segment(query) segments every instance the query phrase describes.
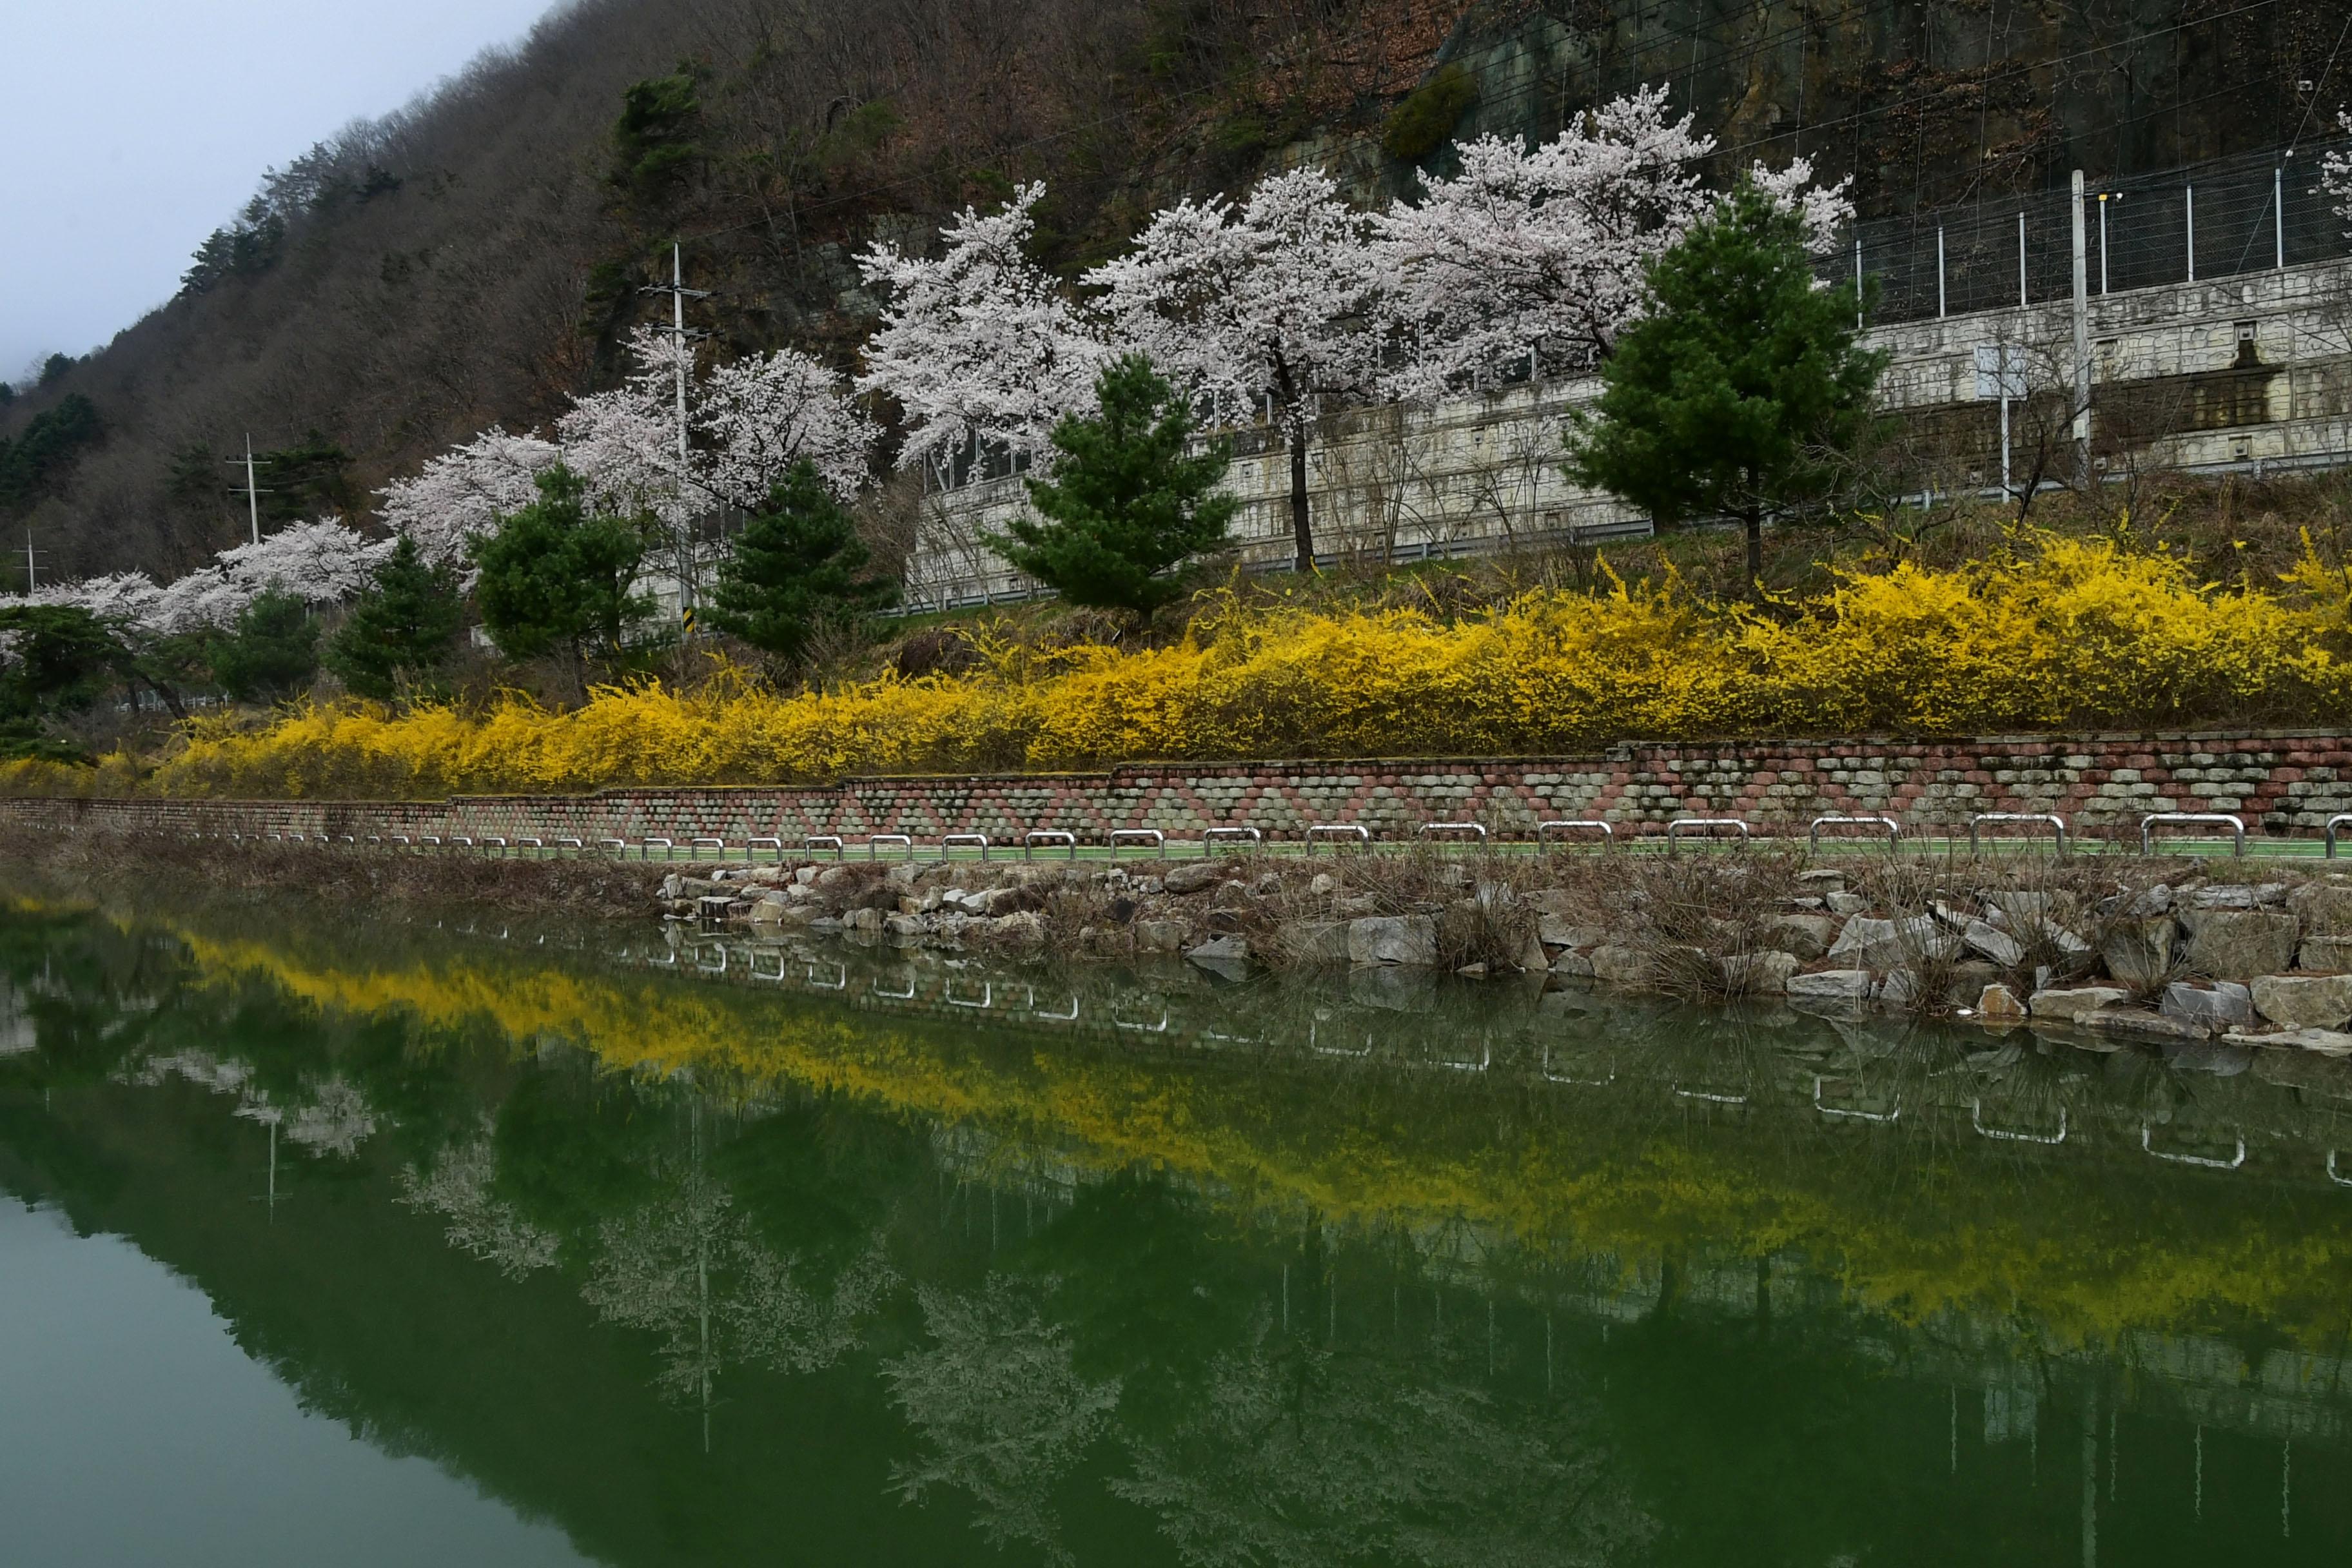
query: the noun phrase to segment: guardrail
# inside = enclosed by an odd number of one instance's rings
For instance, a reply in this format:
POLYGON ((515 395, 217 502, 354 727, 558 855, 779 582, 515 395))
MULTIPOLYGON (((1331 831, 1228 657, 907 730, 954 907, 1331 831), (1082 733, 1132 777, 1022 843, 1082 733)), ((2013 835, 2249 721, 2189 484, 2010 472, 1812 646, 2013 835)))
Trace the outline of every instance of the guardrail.
POLYGON ((2352 815, 2337 815, 2328 818, 2325 826, 2325 858, 2332 859, 2336 856, 2338 828, 2342 825, 2352 822, 2352 815))
POLYGON ((909 863, 915 858, 915 841, 911 835, 892 833, 888 834, 869 834, 866 843, 869 854, 869 861, 878 860, 878 845, 887 843, 905 847, 909 863))
POLYGON ((1156 847, 1160 858, 1167 858, 1167 842, 1165 834, 1161 830, 1150 828, 1113 829, 1108 836, 1108 847, 1111 858, 1117 859, 1119 845, 1123 842, 1141 843, 1156 847))
POLYGON ((2046 824, 2054 831, 2057 854, 2063 857, 2067 853, 2068 829, 2064 817, 2053 814, 2006 813, 1985 813, 1970 816, 1969 830, 1969 851, 1972 857, 1979 853, 1979 837, 1980 826, 1990 824, 2046 824))
POLYGON ((837 835, 808 835, 803 837, 803 852, 813 856, 822 847, 830 847, 834 852, 837 863, 845 858, 845 847, 844 838, 837 835))
POLYGON ((774 850, 779 866, 784 861, 783 842, 781 836, 770 837, 750 837, 746 840, 746 850, 747 859, 755 858, 754 851, 764 846, 774 850))
POLYGON ((646 837, 641 840, 641 860, 649 861, 651 849, 656 843, 664 848, 666 862, 674 859, 674 841, 667 837, 646 837))
POLYGON ((1263 846, 1263 832, 1254 826, 1222 826, 1206 828, 1203 833, 1203 856, 1213 854, 1215 844, 1222 842, 1244 842, 1254 847, 1263 846))
POLYGON ((2233 857, 2243 858, 2245 851, 2245 829, 2242 820, 2234 815, 2217 813, 2154 813, 2143 818, 2140 830, 2142 856, 2152 855, 2153 829, 2158 826, 2177 826, 2196 825, 2226 826, 2231 828, 2233 838, 2233 857))
POLYGON ((1067 858, 1075 860, 1076 857, 1077 839, 1076 834, 1066 830, 1033 829, 1024 833, 1023 844, 1023 857, 1024 860, 1033 860, 1034 848, 1041 843, 1065 846, 1067 849, 1067 858))
POLYGON ((1742 845, 1753 837, 1749 826, 1744 820, 1730 818, 1676 818, 1668 824, 1666 837, 1668 851, 1672 854, 1678 839, 1685 830, 1700 831, 1712 837, 1716 830, 1727 828, 1736 830, 1742 845))
POLYGON ((1305 837, 1307 852, 1311 855, 1318 840, 1327 838, 1333 840, 1336 847, 1339 841, 1352 841, 1362 847, 1372 843, 1372 835, 1369 829, 1358 824, 1317 824, 1307 826, 1305 837))
POLYGON ((698 837, 691 839, 689 845, 689 859, 698 859, 701 847, 711 845, 719 851, 718 858, 723 861, 726 854, 726 843, 723 838, 712 837, 698 837))
POLYGON ((977 846, 981 852, 981 858, 984 863, 989 858, 991 840, 985 833, 956 833, 942 835, 940 844, 943 858, 947 858, 954 847, 961 846, 977 846))
POLYGON ((1813 818, 1809 832, 1809 853, 1817 851, 1822 827, 1867 826, 1884 830, 1890 848, 1899 840, 1901 834, 1900 825, 1892 817, 1881 816, 1856 816, 1828 815, 1813 818))
POLYGON ((1437 835, 1475 835, 1477 842, 1482 845, 1488 841, 1489 835, 1486 826, 1474 822, 1433 822, 1421 825, 1417 831, 1417 837, 1425 839, 1437 835))
POLYGON ((1539 852, 1544 848, 1554 832, 1584 831, 1588 832, 1597 830, 1602 837, 1605 847, 1613 847, 1614 837, 1613 826, 1608 822, 1598 820, 1559 820, 1538 821, 1536 830, 1536 841, 1539 852))

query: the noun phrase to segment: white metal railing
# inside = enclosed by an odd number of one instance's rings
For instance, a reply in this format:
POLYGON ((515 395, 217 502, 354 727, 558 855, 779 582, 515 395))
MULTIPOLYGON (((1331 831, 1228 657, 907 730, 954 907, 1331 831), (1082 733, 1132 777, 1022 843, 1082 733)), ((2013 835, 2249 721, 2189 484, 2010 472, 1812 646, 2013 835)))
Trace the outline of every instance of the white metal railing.
POLYGON ((1075 860, 1076 857, 1077 838, 1075 833, 1065 830, 1045 829, 1031 829, 1024 833, 1023 844, 1023 857, 1024 860, 1034 859, 1034 850, 1041 844, 1055 845, 1066 847, 1068 859, 1075 860))
POLYGON ((2057 853, 2063 857, 2067 852, 2068 828, 2064 817, 2053 814, 2012 813, 1984 813, 1972 816, 1969 826, 1969 851, 1972 857, 1979 852, 1980 827, 1986 825, 2046 825, 2053 830, 2057 853))
POLYGON ((1893 817, 1882 816, 1861 816, 1826 815, 1813 818, 1809 832, 1809 852, 1817 852, 1821 832, 1825 827, 1866 826, 1884 832, 1890 847, 1900 839, 1901 826, 1893 817))
POLYGON ((981 851, 980 858, 984 862, 989 858, 991 842, 988 835, 982 833, 951 833, 942 835, 940 842, 943 858, 948 857, 953 848, 959 846, 971 847, 976 846, 981 851))
POLYGON ((1307 827, 1305 838, 1307 853, 1312 854, 1316 844, 1324 839, 1333 840, 1336 849, 1340 842, 1352 842, 1361 846, 1369 846, 1372 841, 1372 836, 1369 828, 1358 824, 1314 824, 1307 827))
POLYGON ((884 834, 869 834, 866 842, 870 861, 878 860, 878 847, 886 843, 903 847, 906 851, 908 860, 911 862, 915 857, 915 840, 911 835, 897 833, 884 834))
POLYGON ((1579 820, 1557 819, 1538 822, 1536 832, 1536 841, 1539 850, 1546 847, 1554 834, 1598 831, 1601 836, 1605 847, 1613 846, 1614 837, 1613 827, 1609 822, 1593 819, 1579 820))
POLYGON ((2352 822, 2352 815, 2337 815, 2329 817, 2325 826, 2325 857, 2331 859, 2336 857, 2338 829, 2343 825, 2352 822))
POLYGON ((1700 833, 1712 837, 1718 829, 1734 829, 1743 846, 1752 837, 1750 827, 1744 820, 1733 818, 1686 817, 1675 819, 1668 824, 1666 837, 1669 852, 1673 851, 1678 840, 1685 831, 1700 833))
POLYGON ((1203 856, 1214 853, 1214 846, 1221 842, 1246 843, 1254 847, 1263 846, 1263 832, 1254 826, 1219 826, 1203 829, 1203 856))
POLYGON ((1108 837, 1108 845, 1111 857, 1116 859, 1120 843, 1138 843, 1155 847, 1160 858, 1167 858, 1166 836, 1161 830, 1150 828, 1112 829, 1108 837))
POLYGON ((2242 820, 2234 815, 2217 813, 2191 813, 2171 812, 2152 814, 2144 817, 2140 826, 2141 852, 2144 856, 2152 854, 2153 830, 2159 826, 2175 826, 2202 825, 2229 826, 2233 837, 2233 856, 2242 858, 2245 851, 2245 828, 2242 820))
POLYGON ((1417 837, 1425 839, 1437 836, 1475 836, 1476 842, 1483 845, 1488 841, 1489 835, 1486 826, 1474 822, 1433 822, 1421 825, 1417 831, 1417 837))
POLYGON ((844 838, 837 835, 806 835, 803 839, 803 852, 812 856, 822 848, 830 847, 834 852, 837 863, 845 857, 845 847, 844 838))

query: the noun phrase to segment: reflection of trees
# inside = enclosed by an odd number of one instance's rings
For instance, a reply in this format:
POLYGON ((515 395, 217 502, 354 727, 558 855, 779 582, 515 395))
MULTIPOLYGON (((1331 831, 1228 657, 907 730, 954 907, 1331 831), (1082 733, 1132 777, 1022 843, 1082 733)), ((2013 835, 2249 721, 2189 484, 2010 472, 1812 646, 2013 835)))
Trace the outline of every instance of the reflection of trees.
POLYGON ((859 1326, 896 1282, 878 1236, 821 1293, 803 1284, 793 1258, 777 1255, 760 1241, 724 1188, 696 1163, 664 1195, 600 1227, 601 1250, 582 1295, 605 1320, 662 1334, 664 1369, 656 1384, 666 1394, 709 1409, 713 1383, 727 1363, 753 1363, 788 1373, 822 1370, 856 1345, 859 1326))
POLYGON ((1514 1415, 1483 1390, 1406 1361, 1276 1341, 1262 1316, 1249 1342, 1214 1363, 1206 1398, 1166 1441, 1136 1443, 1134 1479, 1111 1482, 1114 1492, 1157 1512, 1187 1562, 1206 1568, 1328 1563, 1370 1558, 1432 1565, 1617 1564, 1631 1561, 1655 1530, 1570 1415, 1554 1411, 1514 1415))
POLYGON ((1057 1563, 1072 1560, 1060 1543, 1049 1497, 1054 1486, 1101 1432, 1119 1402, 1119 1381, 1089 1382, 1077 1373, 1066 1331, 1042 1318, 1032 1294, 1007 1278, 994 1275, 977 1296, 922 1286, 918 1292, 933 1344, 895 1360, 884 1369, 904 1415, 928 1439, 934 1452, 919 1463, 894 1466, 893 1479, 902 1496, 914 1502, 933 1486, 957 1486, 979 1500, 978 1526, 993 1543, 1034 1542, 1057 1563))
POLYGON ((519 1279, 558 1263, 561 1239, 552 1232, 526 1220, 491 1190, 498 1165, 488 1125, 471 1142, 445 1148, 427 1174, 410 1163, 400 1172, 401 1201, 408 1206, 442 1215, 448 1222, 444 1235, 450 1245, 476 1258, 494 1263, 509 1279, 519 1279))

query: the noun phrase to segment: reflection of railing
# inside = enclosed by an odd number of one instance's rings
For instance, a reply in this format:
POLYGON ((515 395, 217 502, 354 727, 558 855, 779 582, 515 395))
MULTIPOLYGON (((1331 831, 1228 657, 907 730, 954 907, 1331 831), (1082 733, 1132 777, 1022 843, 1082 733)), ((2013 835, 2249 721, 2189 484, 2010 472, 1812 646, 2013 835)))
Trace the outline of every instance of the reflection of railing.
POLYGON ((910 977, 904 991, 887 990, 883 989, 878 979, 870 983, 870 990, 876 996, 890 1000, 911 1001, 918 995, 918 986, 910 977))
POLYGON ((2330 1180, 2339 1185, 2352 1186, 2352 1178, 2339 1174, 2336 1168, 2337 1150, 2330 1149, 2326 1153, 2325 1163, 2325 1173, 2330 1180))
POLYGON ((993 1006, 993 982, 983 982, 983 994, 977 1002, 956 994, 957 982, 951 977, 944 984, 941 994, 943 1002, 948 1005, 976 1010, 988 1010, 993 1006))
POLYGON ((1685 1089, 1677 1079, 1670 1082, 1670 1090, 1675 1097, 1697 1101, 1732 1106, 1747 1106, 1750 1098, 1746 1092, 1736 1094, 1701 1089, 1685 1089))
POLYGON ((818 964, 812 961, 806 964, 807 984, 816 989, 837 991, 846 991, 848 980, 846 965, 836 962, 833 965, 834 974, 830 979, 821 980, 817 977, 818 964))
POLYGON ((1613 1058, 1610 1061, 1607 1076, 1598 1079, 1561 1074, 1551 1070, 1551 1047, 1548 1043, 1543 1049, 1539 1070, 1545 1079, 1557 1083, 1597 1087, 1604 1087, 1614 1082, 1617 1075, 1613 1058))
POLYGON ((2063 1144, 2068 1137, 2068 1117, 2066 1109, 2061 1106, 2057 1131, 2054 1134, 2045 1135, 2022 1131, 1986 1127, 1981 1121, 1981 1099, 1972 1102, 1971 1119, 1973 1130, 1985 1138, 2000 1141, 2025 1142, 2053 1146, 2063 1144))
POLYGON ((1848 1119, 1884 1124, 1897 1122, 1902 1113, 1899 1096, 1890 1110, 1884 1111, 1873 1111, 1825 1104, 1822 1092, 1824 1082, 1828 1081, 1825 1075, 1816 1075, 1812 1081, 1812 1102, 1815 1110, 1825 1117, 1848 1119))
POLYGON ((1123 1016, 1120 1005, 1114 1003, 1110 1016, 1114 1027, 1126 1031, 1158 1034, 1166 1033, 1171 1024, 1171 1009, 1162 1002, 1158 1019, 1150 1023, 1137 1022, 1123 1016))
POLYGON ((2242 1166, 2246 1156, 2246 1145, 2242 1131, 2234 1136, 2234 1156, 2226 1160, 2210 1156, 2169 1152, 2155 1149, 2152 1144, 2153 1124, 2142 1122, 2142 1147, 2144 1152, 2164 1162, 2216 1169, 2235 1170, 2242 1166))

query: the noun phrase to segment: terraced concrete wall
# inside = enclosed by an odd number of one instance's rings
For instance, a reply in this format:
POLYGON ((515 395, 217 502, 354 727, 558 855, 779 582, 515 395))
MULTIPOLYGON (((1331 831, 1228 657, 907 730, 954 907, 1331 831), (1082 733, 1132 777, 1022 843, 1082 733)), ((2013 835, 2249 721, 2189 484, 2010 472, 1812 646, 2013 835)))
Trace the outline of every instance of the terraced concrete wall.
POLYGON ((1150 827, 1189 838, 1212 826, 1256 826, 1270 839, 1298 838, 1312 823, 1360 823, 1382 837, 1409 837, 1427 821, 1478 821, 1498 837, 1528 834, 1540 820, 1602 818, 1624 833, 1658 832, 1679 816, 1737 816, 1767 830, 1801 830, 1818 815, 1891 815, 1913 830, 1962 830, 1978 812, 2058 813, 2081 834, 2135 833, 2141 816, 2162 810, 2239 814, 2253 834, 2316 836, 2331 815, 2352 812, 2352 736, 2335 731, 2003 736, 1934 742, 1858 739, 1716 744, 1629 744, 1575 758, 1139 764, 1095 773, 854 780, 821 786, 613 790, 588 795, 460 797, 442 802, 378 802, 0 799, 0 819, 92 830, 156 829, 209 833, 614 838, 779 836, 795 847, 805 834, 906 833, 933 843, 942 832, 982 832, 1003 843, 1032 828, 1066 829, 1092 843, 1120 827, 1150 827))

